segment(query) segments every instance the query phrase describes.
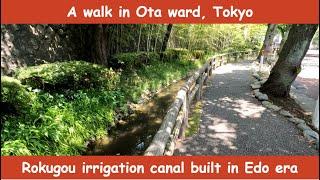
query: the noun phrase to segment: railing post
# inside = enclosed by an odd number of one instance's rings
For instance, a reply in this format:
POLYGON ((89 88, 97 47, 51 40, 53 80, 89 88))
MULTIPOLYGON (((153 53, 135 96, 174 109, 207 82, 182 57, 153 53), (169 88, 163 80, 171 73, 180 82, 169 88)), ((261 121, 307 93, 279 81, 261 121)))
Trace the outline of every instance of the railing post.
POLYGON ((211 76, 212 74, 213 65, 212 67, 213 62, 211 58, 209 65, 208 70, 209 68, 208 76, 211 76))
POLYGON ((208 74, 209 68, 208 66, 203 73, 204 78, 203 76, 204 79, 203 80, 203 84, 206 85, 208 77, 209 72, 208 74))
POLYGON ((202 78, 203 78, 202 75, 202 73, 196 81, 196 84, 200 85, 199 86, 199 88, 196 96, 196 100, 199 101, 201 99, 202 93, 202 81, 203 83, 202 78))
POLYGON ((217 56, 215 60, 215 68, 217 68, 220 66, 219 62, 220 64, 220 59, 218 58, 221 58, 217 56))
POLYGON ((188 100, 189 88, 191 87, 186 87, 188 88, 185 98, 184 96, 184 101, 182 105, 183 116, 183 120, 180 131, 179 136, 179 138, 184 138, 185 136, 185 131, 189 125, 188 124, 189 107, 189 98, 188 100))
POLYGON ((264 57, 265 56, 261 55, 259 63, 259 72, 263 71, 262 70, 263 65, 264 61, 264 57))
POLYGON ((235 60, 236 58, 235 62, 238 62, 239 56, 239 54, 237 53, 235 53, 235 60))

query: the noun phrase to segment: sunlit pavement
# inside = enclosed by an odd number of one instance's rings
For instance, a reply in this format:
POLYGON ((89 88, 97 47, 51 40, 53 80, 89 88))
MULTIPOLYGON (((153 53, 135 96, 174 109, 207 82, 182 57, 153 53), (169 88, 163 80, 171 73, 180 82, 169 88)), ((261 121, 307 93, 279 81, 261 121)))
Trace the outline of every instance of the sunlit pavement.
POLYGON ((319 51, 317 50, 309 50, 306 56, 302 62, 302 70, 295 81, 292 86, 291 94, 292 96, 301 107, 306 111, 310 113, 312 113, 314 109, 315 104, 319 94, 319 51))
POLYGON ((319 153, 310 147, 308 143, 294 124, 289 122, 286 118, 268 109, 264 108, 258 100, 253 97, 250 85, 252 79, 250 69, 250 63, 239 63, 237 64, 230 64, 217 68, 214 72, 214 76, 210 78, 206 87, 205 87, 202 101, 203 107, 201 116, 200 125, 198 133, 193 136, 178 142, 175 151, 175 155, 314 155, 319 153))

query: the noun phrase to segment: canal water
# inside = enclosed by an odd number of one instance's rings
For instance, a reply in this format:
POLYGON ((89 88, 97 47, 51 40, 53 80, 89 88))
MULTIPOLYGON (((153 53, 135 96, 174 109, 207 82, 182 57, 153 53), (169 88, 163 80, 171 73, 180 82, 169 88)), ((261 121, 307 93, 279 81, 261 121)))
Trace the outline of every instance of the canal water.
POLYGON ((109 135, 99 139, 92 143, 91 146, 87 150, 86 154, 89 155, 143 155, 145 150, 151 142, 155 134, 160 127, 163 119, 169 107, 173 102, 178 91, 185 81, 181 80, 169 86, 161 91, 146 103, 136 105, 134 113, 129 117, 125 120, 123 120, 113 129, 109 133, 109 135))

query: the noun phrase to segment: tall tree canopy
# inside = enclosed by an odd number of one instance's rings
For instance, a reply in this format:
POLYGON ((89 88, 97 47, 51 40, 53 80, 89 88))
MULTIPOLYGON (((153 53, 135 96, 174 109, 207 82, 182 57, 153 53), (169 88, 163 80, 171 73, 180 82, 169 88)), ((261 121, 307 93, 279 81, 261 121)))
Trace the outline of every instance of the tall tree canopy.
POLYGON ((86 59, 98 64, 102 64, 108 66, 111 58, 116 54, 120 53, 145 51, 146 52, 161 52, 169 48, 181 48, 191 50, 203 50, 209 52, 219 52, 240 51, 250 49, 258 49, 261 47, 266 28, 266 25, 249 25, 245 24, 229 25, 206 25, 180 24, 174 25, 170 24, 166 25, 160 24, 110 24, 106 25, 85 25, 79 26, 79 34, 83 35, 81 42, 85 44, 86 59))

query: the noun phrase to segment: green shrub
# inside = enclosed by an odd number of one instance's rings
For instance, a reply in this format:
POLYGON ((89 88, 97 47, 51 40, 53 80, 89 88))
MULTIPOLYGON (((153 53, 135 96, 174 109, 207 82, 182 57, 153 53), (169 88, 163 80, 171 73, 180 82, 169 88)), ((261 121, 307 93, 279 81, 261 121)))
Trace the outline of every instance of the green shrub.
MULTIPOLYGON (((81 155, 86 149, 86 141, 95 137, 100 137, 107 134, 108 127, 114 126, 115 122, 116 113, 123 110, 125 111, 127 102, 138 102, 142 94, 146 92, 155 92, 160 88, 168 85, 175 80, 185 77, 190 71, 199 68, 205 60, 191 61, 187 59, 182 59, 178 61, 166 61, 164 62, 151 60, 147 66, 143 65, 135 70, 125 69, 120 73, 115 73, 111 70, 95 65, 89 63, 79 62, 81 64, 85 64, 82 69, 77 65, 75 66, 78 62, 62 63, 56 63, 21 69, 15 76, 24 81, 32 88, 20 84, 18 79, 8 78, 17 83, 22 91, 28 93, 32 99, 28 106, 26 113, 17 114, 8 116, 2 125, 1 132, 1 155, 81 155), (58 86, 66 77, 86 74, 80 71, 92 71, 84 68, 94 66, 101 70, 94 70, 94 76, 100 81, 91 80, 98 83, 87 88, 81 85, 83 78, 79 77, 78 81, 69 81, 79 86, 75 88, 67 86, 58 86), (31 86, 33 82, 27 79, 31 77, 41 77, 41 81, 55 85, 55 91, 51 91, 32 89, 39 86, 31 86), (115 77, 112 83, 105 77, 105 72, 112 72, 115 77), (99 71, 104 78, 99 79, 99 71), (70 68, 63 67, 65 65, 70 68), (71 67, 75 67, 74 71, 71 67), (107 83, 108 87, 104 87, 107 83), (61 72, 59 68, 63 69, 61 72)), ((156 59, 160 56, 155 55, 152 59, 156 59)))
POLYGON ((191 60, 192 58, 192 54, 189 50, 185 49, 170 49, 166 50, 163 54, 163 60, 166 61, 176 61, 187 60, 191 60))
POLYGON ((205 57, 205 51, 201 50, 196 50, 192 51, 192 54, 195 59, 201 59, 205 57))
POLYGON ((24 84, 31 86, 33 88, 42 89, 48 91, 54 91, 75 90, 91 88, 98 88, 113 89, 117 83, 119 79, 119 75, 111 69, 107 69, 102 66, 82 61, 71 61, 67 62, 59 62, 30 67, 19 69, 16 73, 16 78, 20 80, 24 84))
POLYGON ((2 155, 80 155, 86 150, 85 142, 93 137, 100 137, 106 134, 106 128, 114 125, 115 108, 123 105, 123 97, 120 92, 112 91, 87 90, 85 91, 79 90, 72 93, 72 100, 68 99, 62 94, 37 93, 32 104, 30 114, 23 114, 15 116, 8 116, 6 121, 3 124, 1 135, 1 151, 2 155))
POLYGON ((14 104, 16 108, 25 113, 13 114, 1 116, 2 125, 1 128, 1 155, 80 155, 85 151, 86 147, 85 142, 91 138, 96 137, 100 137, 106 134, 106 128, 114 125, 115 115, 115 109, 124 106, 125 102, 123 93, 118 89, 120 78, 119 73, 114 72, 101 66, 78 61, 73 62, 55 63, 26 68, 19 70, 16 76, 32 87, 21 85, 20 81, 16 79, 8 77, 4 77, 1 82, 2 102, 6 102, 14 104), (45 86, 40 86, 46 90, 50 90, 46 84, 53 85, 55 91, 41 91, 31 88, 39 88, 38 84, 30 79, 37 76, 45 86), (73 85, 68 87, 63 81, 64 80, 73 85), (83 84, 86 81, 92 85, 83 84))
POLYGON ((156 92, 159 88, 170 85, 174 80, 178 80, 186 76, 190 71, 201 67, 206 61, 203 59, 197 61, 193 61, 182 59, 183 60, 167 61, 156 61, 152 62, 150 66, 145 66, 134 71, 123 71, 121 78, 121 86, 122 90, 126 96, 125 100, 126 99, 133 102, 138 102, 142 94, 146 92, 156 92))
POLYGON ((145 65, 147 65, 154 61, 158 61, 160 59, 159 54, 152 52, 136 52, 132 53, 121 53, 114 56, 113 56, 112 60, 112 64, 114 67, 121 68, 139 68, 145 65))
POLYGON ((24 142, 20 140, 16 140, 12 141, 6 141, 3 145, 1 149, 1 155, 15 155, 19 156, 24 155, 32 155, 28 148, 26 146, 25 142, 24 142))
POLYGON ((26 88, 22 85, 20 81, 11 77, 6 76, 2 76, 1 79, 1 102, 2 108, 1 112, 5 114, 14 114, 18 113, 18 114, 27 112, 31 105, 33 97, 31 92, 28 92, 26 88))

